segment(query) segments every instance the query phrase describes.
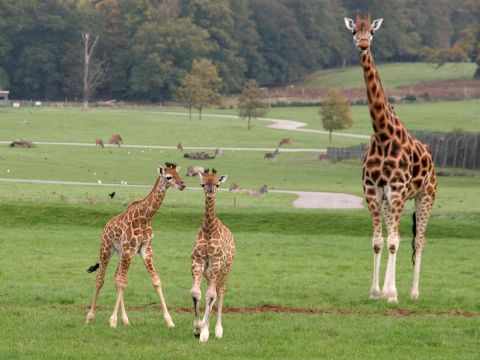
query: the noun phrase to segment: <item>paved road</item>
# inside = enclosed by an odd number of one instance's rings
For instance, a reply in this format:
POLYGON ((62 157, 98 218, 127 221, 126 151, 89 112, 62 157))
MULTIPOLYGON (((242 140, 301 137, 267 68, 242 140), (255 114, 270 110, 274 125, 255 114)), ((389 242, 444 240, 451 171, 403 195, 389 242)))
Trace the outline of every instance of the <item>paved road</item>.
MULTIPOLYGON (((314 209, 358 209, 363 208, 362 202, 363 198, 356 196, 347 194, 318 192, 294 191, 282 190, 268 190, 272 193, 278 193, 293 194, 298 196, 298 198, 292 202, 293 206, 297 208, 314 209)), ((126 185, 110 183, 103 183, 101 184, 88 182, 68 181, 47 180, 29 179, 5 178, 0 178, 0 182, 19 183, 48 184, 87 186, 122 187, 141 188, 151 188, 151 185, 132 184, 126 185)), ((200 190, 200 188, 191 188, 191 187, 186 190, 200 190)), ((225 189, 221 189, 219 190, 229 191, 225 189)))

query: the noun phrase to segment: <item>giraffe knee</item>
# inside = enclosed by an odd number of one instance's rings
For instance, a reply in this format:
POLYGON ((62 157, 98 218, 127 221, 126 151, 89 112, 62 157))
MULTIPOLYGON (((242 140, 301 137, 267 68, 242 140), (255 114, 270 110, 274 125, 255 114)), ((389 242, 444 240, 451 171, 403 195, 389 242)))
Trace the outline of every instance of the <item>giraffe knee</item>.
POLYGON ((389 251, 391 254, 395 254, 397 250, 397 246, 394 244, 390 244, 389 247, 389 251))
POLYGON ((157 288, 161 286, 161 281, 158 275, 157 274, 153 274, 155 275, 152 275, 151 280, 154 287, 157 288))
POLYGON ((190 291, 190 296, 198 301, 200 301, 201 297, 201 292, 200 288, 196 287, 193 287, 190 291))
POLYGON ((115 280, 115 284, 117 288, 120 288, 125 289, 127 285, 127 281, 126 277, 117 277, 115 280))

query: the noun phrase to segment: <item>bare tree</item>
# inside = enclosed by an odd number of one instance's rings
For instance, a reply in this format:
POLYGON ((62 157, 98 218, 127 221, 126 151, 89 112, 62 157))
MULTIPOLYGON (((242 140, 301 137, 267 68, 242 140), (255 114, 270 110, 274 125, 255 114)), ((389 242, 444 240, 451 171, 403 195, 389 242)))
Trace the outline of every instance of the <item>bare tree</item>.
POLYGON ((98 34, 95 38, 92 44, 90 44, 91 38, 91 34, 87 32, 82 33, 83 44, 84 60, 83 83, 83 101, 82 110, 84 111, 88 110, 89 98, 92 92, 100 83, 104 77, 105 73, 106 73, 105 60, 100 61, 92 66, 92 56, 95 48, 99 39, 98 34))

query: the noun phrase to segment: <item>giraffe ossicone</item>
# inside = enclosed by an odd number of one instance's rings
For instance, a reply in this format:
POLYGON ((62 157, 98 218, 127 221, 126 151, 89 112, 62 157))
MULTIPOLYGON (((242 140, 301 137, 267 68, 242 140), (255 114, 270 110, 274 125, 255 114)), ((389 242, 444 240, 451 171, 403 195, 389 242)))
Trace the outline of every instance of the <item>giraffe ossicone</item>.
POLYGON ((412 243, 414 268, 412 288, 410 296, 413 300, 419 297, 419 283, 421 254, 425 241, 425 230, 436 195, 436 176, 431 152, 427 145, 420 142, 409 133, 387 101, 370 49, 374 32, 380 28, 383 19, 377 19, 372 22, 368 11, 363 19, 357 12, 355 20, 344 18, 345 26, 352 32, 354 45, 359 49, 366 87, 370 113, 374 132, 364 159, 362 176, 365 199, 372 217, 373 229, 374 270, 370 298, 375 299, 382 297, 393 303, 398 302, 396 284, 396 256, 400 242, 399 225, 405 202, 409 199, 415 199, 415 206, 413 231, 414 235, 412 243), (388 231, 387 244, 389 252, 383 288, 380 292, 379 280, 380 262, 384 240, 382 234, 382 215, 384 216, 388 231))
POLYGON ((154 266, 152 246, 153 234, 151 220, 162 204, 167 189, 172 188, 185 189, 185 185, 179 173, 180 168, 173 163, 166 163, 164 167, 158 167, 158 177, 151 191, 144 199, 132 202, 126 210, 108 221, 104 228, 100 245, 100 256, 99 263, 89 268, 87 272, 93 272, 99 269, 96 279, 96 288, 91 307, 86 318, 86 324, 91 323, 94 318, 94 313, 99 294, 104 282, 106 268, 115 250, 119 257, 119 262, 115 277, 115 283, 117 294, 114 309, 109 321, 111 327, 117 327, 117 314, 120 306, 123 324, 130 325, 126 312, 123 296, 127 283, 127 274, 132 259, 135 254, 139 253, 150 276, 153 285, 159 297, 165 323, 170 327, 175 327, 167 308, 161 287, 161 282, 154 266))
POLYGON ((218 177, 216 169, 205 169, 203 174, 199 173, 200 181, 205 197, 205 211, 201 225, 196 237, 195 244, 191 256, 191 267, 193 283, 190 293, 192 298, 195 315, 194 326, 194 335, 198 337, 201 343, 209 340, 209 323, 214 304, 218 296, 217 322, 215 328, 215 336, 220 339, 223 335, 223 329, 221 321, 223 302, 228 276, 230 272, 235 252, 234 240, 230 231, 216 215, 215 202, 215 194, 218 187, 228 179, 226 175, 218 177), (202 273, 207 280, 206 303, 204 318, 200 321, 201 281, 202 273))

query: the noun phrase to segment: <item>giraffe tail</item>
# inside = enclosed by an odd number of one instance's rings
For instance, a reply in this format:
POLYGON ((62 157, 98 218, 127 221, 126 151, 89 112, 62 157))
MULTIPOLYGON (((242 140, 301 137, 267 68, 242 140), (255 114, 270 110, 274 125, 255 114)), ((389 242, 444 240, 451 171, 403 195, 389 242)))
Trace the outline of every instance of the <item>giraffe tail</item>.
POLYGON ((416 229, 416 214, 417 213, 413 212, 412 219, 413 220, 412 229, 413 236, 412 243, 412 262, 414 266, 415 264, 415 260, 416 250, 415 245, 416 229))
POLYGON ((95 263, 97 264, 90 266, 87 270, 88 273, 91 273, 96 271, 99 267, 99 263, 95 263))

